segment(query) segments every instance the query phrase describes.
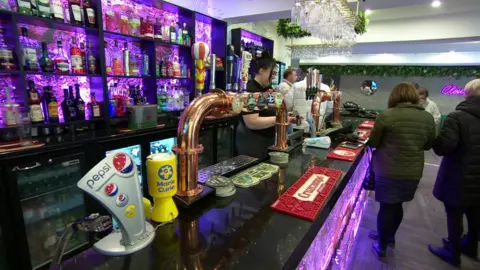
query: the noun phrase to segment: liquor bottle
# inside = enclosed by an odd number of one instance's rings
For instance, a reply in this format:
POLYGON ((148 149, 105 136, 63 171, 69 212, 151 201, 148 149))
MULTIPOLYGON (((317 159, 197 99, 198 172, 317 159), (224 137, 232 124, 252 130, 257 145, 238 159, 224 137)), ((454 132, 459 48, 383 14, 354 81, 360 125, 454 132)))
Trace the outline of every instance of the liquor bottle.
POLYGON ((55 71, 58 73, 68 73, 69 71, 69 62, 65 52, 62 47, 62 41, 57 41, 57 45, 58 49, 57 54, 54 58, 55 66, 55 71))
MULTIPOLYGON (((109 75, 113 75, 113 58, 111 53, 105 53, 106 63, 106 74, 109 75)), ((108 52, 109 52, 108 47, 107 49, 108 45, 106 41, 104 43, 105 51, 108 52)))
POLYGON ((134 98, 135 92, 135 88, 132 84, 131 86, 130 84, 128 92, 128 96, 126 104, 127 106, 131 106, 134 105, 134 98))
POLYGON ((75 84, 76 97, 75 101, 76 119, 79 120, 85 120, 85 103, 81 97, 80 92, 79 84, 75 84))
POLYGON ((87 72, 88 67, 87 64, 88 64, 86 58, 86 52, 85 47, 83 42, 81 42, 80 45, 81 54, 82 58, 82 63, 83 67, 82 74, 86 74, 87 72))
POLYGON ((177 77, 176 78, 180 77, 181 74, 180 65, 176 57, 174 58, 173 67, 173 77, 177 77))
POLYGON ((52 16, 52 12, 49 0, 37 0, 37 1, 39 16, 47 18, 51 18, 52 16))
POLYGON ((131 75, 130 70, 130 52, 128 48, 127 42, 124 42, 123 56, 123 60, 124 74, 125 76, 129 76, 131 75))
POLYGON ((47 86, 48 90, 48 93, 46 101, 44 101, 45 106, 44 108, 47 113, 45 119, 50 123, 58 123, 59 121, 58 106, 58 102, 56 98, 53 93, 52 88, 51 86, 47 86))
POLYGON ((114 96, 114 86, 112 85, 110 85, 110 88, 108 93, 109 99, 109 115, 112 117, 117 117, 116 110, 117 112, 117 101, 114 96))
POLYGON ((32 15, 32 6, 30 0, 17 0, 18 10, 20 13, 29 14, 27 15, 32 15))
POLYGON ((188 34, 188 30, 185 22, 184 21, 182 33, 183 37, 183 45, 190 46, 190 38, 188 34))
POLYGON ((99 103, 97 102, 95 97, 95 93, 92 92, 90 93, 91 101, 88 105, 89 118, 91 119, 94 118, 98 118, 101 116, 99 103))
POLYGON ((130 35, 129 22, 129 18, 126 12, 124 11, 126 10, 125 6, 122 5, 121 8, 121 12, 119 24, 120 33, 126 35, 130 35))
POLYGON ((71 63, 72 69, 72 73, 79 74, 85 73, 84 72, 84 60, 82 56, 82 51, 78 46, 77 48, 76 38, 74 35, 72 38, 72 42, 70 50, 71 63))
POLYGON ((175 87, 174 90, 173 99, 174 97, 174 106, 176 110, 180 110, 183 109, 183 105, 184 101, 183 98, 183 94, 181 94, 181 91, 179 91, 178 87, 175 87))
POLYGON ((73 98, 73 88, 70 86, 69 89, 66 88, 63 89, 64 95, 64 99, 61 105, 62 110, 63 114, 64 122, 74 121, 76 119, 74 102, 72 96, 73 98), (70 93, 69 95, 69 90, 70 88, 70 93))
POLYGON ((177 37, 176 30, 174 26, 174 24, 172 21, 170 28, 169 28, 170 43, 176 43, 177 37))
POLYGON ((114 47, 112 51, 111 52, 113 61, 113 74, 116 76, 122 76, 123 74, 123 66, 122 53, 120 49, 118 47, 118 42, 116 39, 114 42, 114 47))
POLYGON ((8 47, 4 39, 4 32, 3 28, 0 28, 0 69, 7 70, 12 70, 16 69, 16 67, 14 63, 13 54, 12 50, 8 47))
POLYGON ((183 29, 182 29, 180 24, 178 22, 177 24, 177 28, 176 26, 177 32, 177 41, 176 43, 180 45, 183 45, 183 29))
POLYGON ((132 75, 133 76, 138 76, 140 75, 139 68, 140 56, 138 55, 132 55, 131 59, 130 60, 130 72, 132 75))
POLYGON ((167 110, 170 111, 174 110, 174 103, 172 87, 171 88, 170 83, 168 83, 167 86, 166 90, 167 98, 167 110))
POLYGON ((157 39, 162 40, 163 37, 162 32, 162 25, 159 17, 158 19, 157 17, 156 22, 154 26, 154 38, 157 39))
POLYGON ((167 69, 166 65, 165 58, 162 57, 160 64, 161 65, 160 68, 160 77, 167 77, 167 69))
POLYGON ((53 60, 49 57, 48 52, 47 44, 46 42, 42 42, 42 55, 39 61, 40 65, 41 68, 43 72, 53 72, 54 68, 54 64, 53 60))
POLYGON ((174 76, 174 72, 173 61, 172 63, 171 59, 167 59, 166 65, 167 69, 167 75, 168 77, 172 77, 174 76))
POLYGON ((29 80, 28 82, 29 88, 27 93, 28 97, 28 102, 30 109, 30 114, 31 122, 35 124, 44 123, 44 119, 41 107, 41 101, 39 93, 36 89, 33 81, 29 80))
POLYGON ((88 74, 96 74, 97 62, 97 60, 92 51, 92 45, 91 41, 89 41, 87 46, 86 55, 85 60, 86 58, 86 62, 85 64, 88 71, 88 74))
POLYGON ((3 121, 3 125, 8 126, 13 126, 17 125, 17 120, 16 113, 18 112, 19 104, 13 103, 11 99, 10 92, 10 87, 7 86, 4 92, 6 97, 6 101, 5 103, 1 105, 0 109, 2 121, 3 121))
POLYGON ((39 14, 37 0, 30 0, 32 13, 35 16, 39 16, 39 14))
POLYGON ((140 29, 141 25, 139 15, 138 17, 138 12, 135 8, 133 15, 130 17, 129 22, 130 34, 133 36, 140 36, 140 29))
POLYGON ((182 87, 184 88, 182 89, 184 94, 184 108, 188 107, 190 102, 190 95, 188 91, 186 91, 186 87, 182 87))
POLYGON ((59 21, 64 22, 64 9, 63 5, 62 0, 51 0, 51 8, 53 15, 53 19, 59 21))
POLYGON ((83 24, 82 17, 82 9, 80 5, 80 0, 69 0, 69 5, 70 19, 70 23, 78 25, 82 25, 83 24))
POLYGON ((134 103, 135 101, 135 105, 143 105, 144 103, 144 99, 141 93, 140 87, 141 86, 137 85, 136 93, 134 103))
POLYGON ((185 78, 187 77, 187 66, 184 62, 184 58, 183 57, 179 58, 181 59, 180 66, 180 77, 185 78))
POLYGON ((154 39, 154 29, 153 22, 151 21, 149 16, 148 15, 145 22, 144 37, 150 39, 154 39))
POLYGON ((146 50, 143 50, 142 54, 143 68, 143 74, 141 75, 148 76, 149 76, 150 71, 149 70, 149 57, 146 50))
POLYGON ((170 28, 168 24, 166 19, 164 18, 163 17, 161 22, 162 24, 162 40, 165 42, 169 42, 170 40, 170 28))
POLYGON ((22 39, 23 51, 23 61, 24 69, 27 71, 38 71, 38 64, 36 50, 29 44, 28 33, 27 28, 23 27, 22 28, 22 35, 23 41, 22 39))
POLYGON ((86 26, 91 27, 95 27, 96 23, 95 11, 91 2, 91 0, 85 0, 83 1, 84 17, 86 25, 86 26))
POLYGON ((159 89, 157 93, 157 111, 160 112, 166 112, 167 110, 167 98, 165 90, 165 86, 164 84, 160 84, 159 87, 159 89))

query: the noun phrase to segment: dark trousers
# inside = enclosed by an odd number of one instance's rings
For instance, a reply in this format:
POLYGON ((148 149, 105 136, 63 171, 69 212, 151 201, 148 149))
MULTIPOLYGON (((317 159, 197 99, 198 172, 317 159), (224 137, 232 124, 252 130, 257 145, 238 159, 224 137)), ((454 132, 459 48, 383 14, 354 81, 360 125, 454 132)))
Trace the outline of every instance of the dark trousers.
POLYGON ((464 213, 467 217, 468 231, 465 244, 463 243, 468 250, 477 250, 478 246, 479 237, 480 229, 480 206, 465 206, 449 205, 445 204, 445 208, 447 216, 448 238, 452 249, 459 254, 460 252, 460 244, 462 236, 464 231, 463 224, 464 213))
POLYGON ((401 201, 400 203, 392 203, 394 204, 386 203, 380 203, 380 208, 377 217, 377 228, 379 236, 379 244, 382 249, 386 249, 388 244, 388 240, 391 239, 393 240, 398 229, 402 221, 403 217, 403 209, 401 201))

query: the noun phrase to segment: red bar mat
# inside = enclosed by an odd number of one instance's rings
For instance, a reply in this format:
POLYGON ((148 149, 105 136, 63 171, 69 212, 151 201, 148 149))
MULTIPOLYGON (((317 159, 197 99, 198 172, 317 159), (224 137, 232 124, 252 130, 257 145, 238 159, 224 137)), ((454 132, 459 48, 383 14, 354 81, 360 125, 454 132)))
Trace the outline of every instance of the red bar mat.
POLYGON ((271 205, 274 210, 301 218, 306 220, 313 221, 322 207, 324 206, 326 200, 336 185, 336 183, 342 176, 343 172, 339 170, 331 169, 320 167, 313 167, 308 171, 278 199, 271 205))
POLYGON ((358 154, 362 151, 363 147, 361 147, 357 149, 352 149, 340 147, 336 147, 333 151, 328 154, 327 158, 342 160, 347 161, 354 161, 358 154))
POLYGON ((359 126, 359 128, 373 129, 375 122, 376 121, 370 121, 366 120, 368 121, 363 121, 359 126))
POLYGON ((359 128, 354 131, 357 132, 358 132, 360 136, 360 140, 363 141, 367 140, 369 137, 372 131, 369 129, 361 129, 359 128))

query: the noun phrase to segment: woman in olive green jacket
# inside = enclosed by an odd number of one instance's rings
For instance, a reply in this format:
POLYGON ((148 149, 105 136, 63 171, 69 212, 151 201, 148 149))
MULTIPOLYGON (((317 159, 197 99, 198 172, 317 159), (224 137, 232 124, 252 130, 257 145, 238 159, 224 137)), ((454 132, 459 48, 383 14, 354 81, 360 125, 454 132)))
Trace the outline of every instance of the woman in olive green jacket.
POLYGON ((436 135, 434 119, 419 103, 419 96, 413 85, 406 83, 401 83, 394 87, 388 101, 388 109, 380 114, 377 118, 368 143, 372 147, 376 149, 373 159, 373 166, 375 173, 375 198, 380 204, 380 209, 377 218, 377 231, 370 231, 369 236, 376 241, 372 247, 379 257, 385 257, 387 245, 394 245, 396 232, 403 218, 403 212, 402 203, 412 200, 423 173, 424 161, 424 151, 431 148, 436 135))

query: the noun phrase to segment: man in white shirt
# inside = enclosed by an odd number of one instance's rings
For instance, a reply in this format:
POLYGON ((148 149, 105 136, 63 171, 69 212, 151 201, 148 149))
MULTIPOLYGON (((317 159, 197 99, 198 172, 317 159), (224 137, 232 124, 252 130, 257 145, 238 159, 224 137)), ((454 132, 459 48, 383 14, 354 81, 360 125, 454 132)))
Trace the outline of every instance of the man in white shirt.
POLYGON ((419 87, 421 88, 416 89, 420 97, 420 105, 422 105, 425 109, 425 111, 429 112, 433 116, 438 132, 440 122, 441 120, 441 114, 438 108, 437 104, 428 98, 429 94, 428 89, 419 87))
POLYGON ((293 83, 296 82, 297 78, 296 70, 291 68, 288 68, 283 74, 283 79, 282 83, 280 83, 279 87, 279 91, 283 96, 285 100, 287 108, 287 111, 292 111, 293 107, 293 83))

